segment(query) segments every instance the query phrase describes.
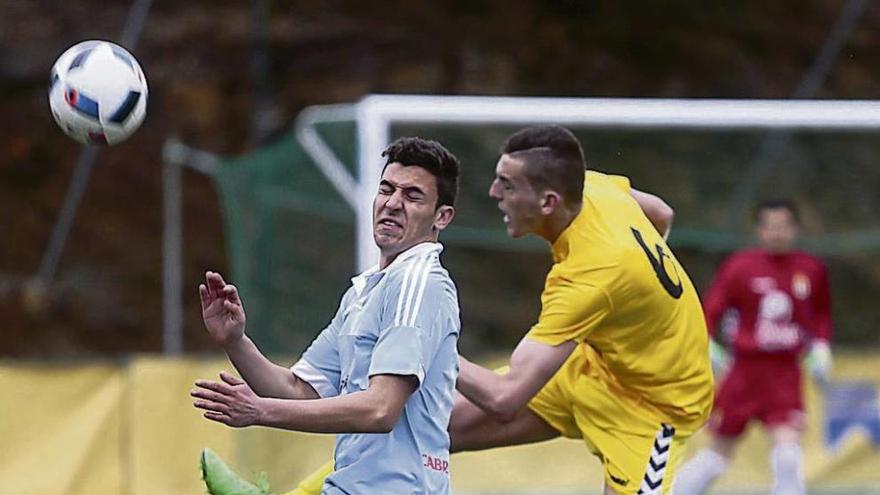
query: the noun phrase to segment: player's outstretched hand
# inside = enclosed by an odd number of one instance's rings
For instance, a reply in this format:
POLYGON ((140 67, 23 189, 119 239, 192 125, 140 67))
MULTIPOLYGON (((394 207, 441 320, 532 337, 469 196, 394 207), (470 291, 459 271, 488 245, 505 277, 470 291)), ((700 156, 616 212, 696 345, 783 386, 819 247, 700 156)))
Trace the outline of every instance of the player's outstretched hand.
POLYGON ((246 318, 242 302, 235 286, 226 283, 220 274, 209 270, 206 274, 206 283, 199 286, 199 290, 203 319, 206 327, 216 343, 224 347, 235 343, 243 337, 244 333, 246 318))
POLYGON ((226 372, 220 372, 220 382, 208 380, 199 380, 195 382, 197 388, 191 391, 191 396, 196 399, 192 404, 197 408, 205 410, 204 417, 233 427, 244 427, 258 424, 262 413, 260 405, 262 399, 242 380, 226 372))
POLYGON ((717 381, 724 377, 730 369, 732 361, 732 359, 728 351, 714 340, 710 338, 709 343, 710 357, 713 373, 717 381))
POLYGON ((823 340, 817 340, 811 345, 810 350, 807 355, 805 361, 807 367, 817 384, 823 387, 829 383, 832 369, 832 357, 829 344, 823 340))

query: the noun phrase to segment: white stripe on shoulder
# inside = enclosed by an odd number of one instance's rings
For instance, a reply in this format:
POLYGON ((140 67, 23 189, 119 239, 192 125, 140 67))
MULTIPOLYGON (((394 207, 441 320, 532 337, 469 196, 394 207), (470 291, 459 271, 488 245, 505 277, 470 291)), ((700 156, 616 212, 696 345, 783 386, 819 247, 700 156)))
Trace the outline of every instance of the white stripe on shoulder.
POLYGON ((414 270, 416 262, 411 262, 406 266, 399 292, 398 300, 395 312, 394 326, 399 326, 401 323, 401 319, 404 305, 405 295, 408 289, 412 273, 414 270))
POLYGON ((408 325, 413 326, 415 325, 422 300, 426 284, 434 264, 439 258, 434 254, 429 254, 426 261, 425 271, 424 271, 415 300, 413 311, 410 314, 408 325))
POLYGON ((409 325, 410 316, 414 305, 414 300, 416 296, 417 288, 422 284, 422 280, 427 277, 427 273, 430 269, 429 267, 430 255, 419 258, 413 262, 414 266, 413 273, 408 287, 403 311, 401 316, 403 325, 409 325))

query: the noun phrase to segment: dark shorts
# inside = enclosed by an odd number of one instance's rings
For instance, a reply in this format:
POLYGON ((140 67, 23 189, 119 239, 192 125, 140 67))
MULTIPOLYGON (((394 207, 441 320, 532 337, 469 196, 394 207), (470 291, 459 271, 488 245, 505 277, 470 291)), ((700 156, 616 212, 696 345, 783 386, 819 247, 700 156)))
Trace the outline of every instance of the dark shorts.
POLYGON ((712 431, 722 437, 738 437, 752 419, 757 419, 767 426, 787 425, 799 429, 804 428, 804 414, 801 371, 799 363, 796 359, 779 359, 772 357, 752 357, 748 358, 737 358, 727 375, 723 378, 718 391, 712 417, 709 424, 712 431))

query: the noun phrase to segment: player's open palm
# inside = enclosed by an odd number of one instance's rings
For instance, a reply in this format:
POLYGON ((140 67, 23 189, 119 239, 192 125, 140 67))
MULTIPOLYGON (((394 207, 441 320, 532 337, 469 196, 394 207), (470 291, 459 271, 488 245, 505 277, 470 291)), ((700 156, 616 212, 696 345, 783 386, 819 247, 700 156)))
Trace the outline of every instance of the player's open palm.
POLYGON ((216 342, 223 347, 233 343, 242 338, 245 326, 246 318, 242 302, 235 286, 225 282, 219 273, 208 271, 206 275, 206 283, 199 286, 199 291, 203 318, 206 328, 216 342))

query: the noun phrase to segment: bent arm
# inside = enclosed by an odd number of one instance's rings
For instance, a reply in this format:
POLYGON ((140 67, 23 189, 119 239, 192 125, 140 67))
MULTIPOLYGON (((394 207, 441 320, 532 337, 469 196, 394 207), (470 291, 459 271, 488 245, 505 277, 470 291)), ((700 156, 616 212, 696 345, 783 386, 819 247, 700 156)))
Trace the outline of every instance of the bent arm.
POLYGON ((386 433, 391 431, 401 415, 405 403, 418 386, 418 379, 413 376, 387 375, 376 375, 371 377, 367 390, 341 396, 305 401, 294 401, 279 399, 263 399, 262 411, 258 424, 266 426, 313 433, 386 433))
POLYGON ((816 324, 814 332, 816 339, 826 342, 830 342, 833 332, 830 289, 827 270, 823 264, 817 281, 815 305, 815 318, 816 324))
POLYGON ((632 188, 629 193, 634 198, 650 221, 665 240, 669 235, 674 217, 674 211, 661 197, 632 188))
POLYGON ((722 338, 718 330, 719 322, 727 309, 731 307, 732 303, 732 294, 734 283, 734 278, 737 274, 738 268, 734 256, 724 261, 718 270, 710 284, 708 289, 702 298, 703 302, 703 308, 707 327, 710 337, 718 339, 722 338))
POLYGON ((501 421, 509 421, 540 390, 562 365, 577 345, 571 340, 555 346, 550 345, 525 338, 518 345, 511 357, 508 374, 498 374, 460 357, 460 372, 456 388, 469 400, 501 421))
POLYGON ((311 385, 298 377, 289 369, 272 362, 262 354, 253 341, 247 335, 224 348, 231 362, 245 381, 256 393, 262 397, 285 399, 315 399, 320 397, 311 385))

